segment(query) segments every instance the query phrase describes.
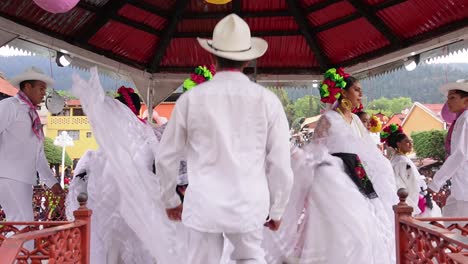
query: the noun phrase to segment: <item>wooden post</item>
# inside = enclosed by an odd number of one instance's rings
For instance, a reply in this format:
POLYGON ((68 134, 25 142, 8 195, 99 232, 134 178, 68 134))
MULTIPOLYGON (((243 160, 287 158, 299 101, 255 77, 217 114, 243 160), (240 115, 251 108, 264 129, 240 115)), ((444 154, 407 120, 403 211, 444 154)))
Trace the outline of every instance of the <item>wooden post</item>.
POLYGON ((405 234, 401 231, 400 220, 403 217, 411 217, 412 211, 413 213, 413 208, 406 203, 406 199, 409 195, 407 190, 404 188, 400 188, 397 192, 400 202, 396 205, 392 206, 395 214, 395 224, 396 256, 397 264, 404 264, 405 262, 403 258, 406 250, 408 246, 408 241, 405 237, 405 234))
POLYGON ((91 220, 92 210, 88 209, 86 205, 88 197, 86 193, 80 193, 77 198, 78 202, 79 202, 80 206, 77 210, 73 212, 75 220, 82 220, 87 222, 87 224, 81 227, 81 250, 82 258, 81 263, 86 264, 90 264, 90 242, 91 220))

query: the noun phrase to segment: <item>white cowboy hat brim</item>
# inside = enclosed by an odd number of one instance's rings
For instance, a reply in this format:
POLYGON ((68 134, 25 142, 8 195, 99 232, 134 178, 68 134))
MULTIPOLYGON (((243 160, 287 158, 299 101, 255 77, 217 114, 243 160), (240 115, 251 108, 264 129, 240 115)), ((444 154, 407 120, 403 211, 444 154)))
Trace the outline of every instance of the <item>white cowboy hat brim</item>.
POLYGON ((49 87, 53 86, 54 82, 54 80, 50 77, 46 75, 36 72, 29 71, 19 75, 13 78, 9 81, 12 85, 18 88, 21 82, 29 80, 33 80, 42 81, 46 83, 48 87, 49 87))
POLYGON ((208 39, 197 38, 198 41, 202 48, 214 55, 224 58, 236 61, 249 61, 260 57, 264 55, 268 48, 268 43, 264 40, 260 38, 252 37, 251 40, 251 49, 244 51, 223 51, 216 49, 212 47, 212 40, 208 39))
POLYGON ((459 90, 463 91, 468 92, 468 83, 466 82, 456 82, 454 83, 449 83, 441 87, 440 90, 444 95, 448 95, 448 92, 451 90, 459 90))

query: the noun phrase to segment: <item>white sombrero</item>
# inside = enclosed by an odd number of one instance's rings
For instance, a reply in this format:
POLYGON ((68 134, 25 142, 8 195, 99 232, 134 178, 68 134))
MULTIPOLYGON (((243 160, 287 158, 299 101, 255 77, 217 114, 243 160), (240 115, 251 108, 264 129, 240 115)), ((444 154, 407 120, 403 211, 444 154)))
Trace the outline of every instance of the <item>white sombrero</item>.
POLYGON ((36 80, 45 82, 49 88, 50 87, 54 85, 54 80, 50 77, 46 75, 39 69, 35 67, 31 67, 21 74, 17 76, 10 80, 10 83, 14 86, 18 88, 19 88, 19 84, 24 81, 31 80, 36 80))
POLYGON ((202 48, 215 55, 224 58, 236 61, 249 61, 261 57, 266 51, 268 47, 268 43, 264 40, 260 38, 252 37, 249 26, 245 21, 235 14, 230 14, 218 22, 215 27, 213 33, 213 40, 198 38, 197 39, 202 48))
POLYGON ((454 90, 459 90, 463 91, 468 92, 468 80, 464 79, 460 79, 462 80, 458 80, 454 83, 449 83, 441 87, 440 90, 444 95, 447 95, 449 91, 454 90))

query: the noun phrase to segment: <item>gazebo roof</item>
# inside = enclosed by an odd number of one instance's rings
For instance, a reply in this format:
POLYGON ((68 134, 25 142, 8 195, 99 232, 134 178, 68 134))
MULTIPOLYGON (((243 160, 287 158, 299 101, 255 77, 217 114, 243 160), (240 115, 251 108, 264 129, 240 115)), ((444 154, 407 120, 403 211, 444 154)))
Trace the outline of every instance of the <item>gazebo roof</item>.
POLYGON ((82 0, 75 8, 64 14, 51 14, 36 6, 32 0, 2 0, 0 7, 0 16, 19 24, 94 53, 102 55, 126 65, 152 73, 188 73, 197 65, 211 63, 210 55, 199 47, 195 37, 209 37, 217 21, 229 13, 236 13, 243 17, 251 27, 252 35, 265 38, 269 44, 269 51, 255 63, 259 74, 321 74, 330 66, 352 66, 434 38, 468 26, 468 0, 284 0, 235 0, 225 5, 211 5, 202 0, 82 0))

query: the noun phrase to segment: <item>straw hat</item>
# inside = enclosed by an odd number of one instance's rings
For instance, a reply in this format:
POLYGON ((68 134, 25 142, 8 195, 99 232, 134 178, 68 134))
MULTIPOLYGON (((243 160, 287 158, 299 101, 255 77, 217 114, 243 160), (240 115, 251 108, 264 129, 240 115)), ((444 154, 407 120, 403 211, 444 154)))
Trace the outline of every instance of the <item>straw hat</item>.
POLYGON ((17 76, 10 80, 10 83, 14 86, 19 88, 19 84, 24 81, 31 80, 36 80, 46 82, 47 86, 51 86, 54 84, 54 80, 50 77, 46 75, 39 69, 35 67, 31 67, 21 74, 17 76))
POLYGON ((454 90, 459 90, 463 91, 468 92, 468 80, 464 79, 460 79, 462 80, 458 80, 454 83, 449 83, 441 87, 440 90, 444 95, 447 95, 449 91, 454 90))
POLYGON ((250 29, 247 23, 236 14, 230 14, 218 22, 214 29, 212 40, 199 38, 197 39, 202 48, 215 55, 224 58, 236 61, 249 61, 261 57, 266 51, 268 47, 268 43, 261 38, 251 37, 250 29))

